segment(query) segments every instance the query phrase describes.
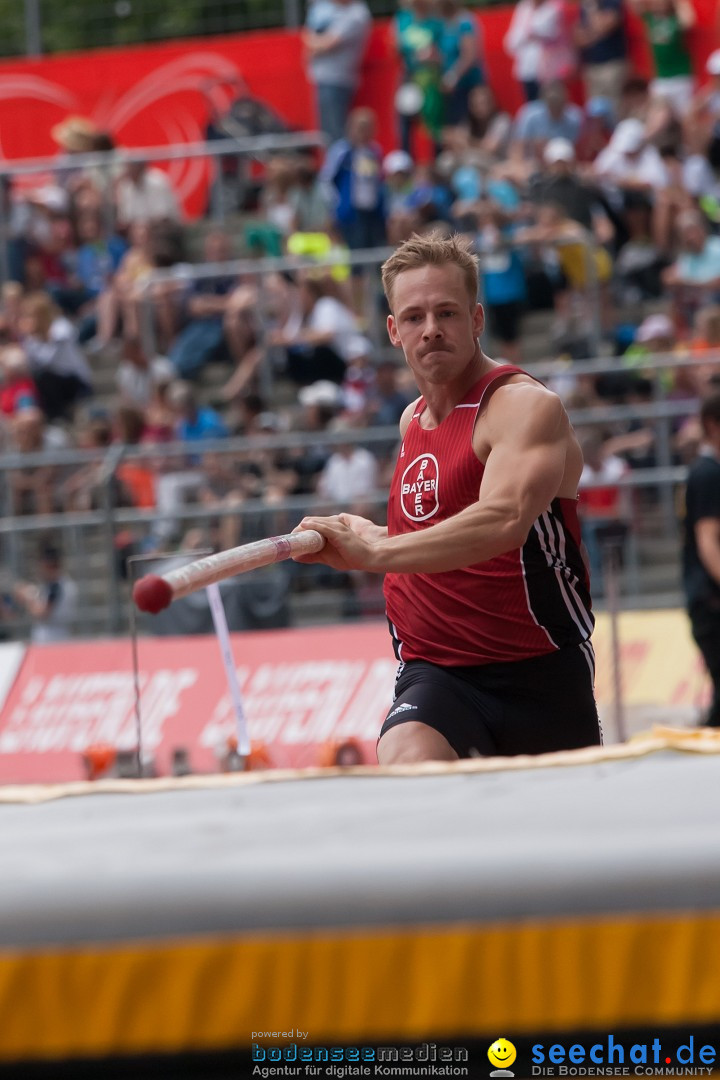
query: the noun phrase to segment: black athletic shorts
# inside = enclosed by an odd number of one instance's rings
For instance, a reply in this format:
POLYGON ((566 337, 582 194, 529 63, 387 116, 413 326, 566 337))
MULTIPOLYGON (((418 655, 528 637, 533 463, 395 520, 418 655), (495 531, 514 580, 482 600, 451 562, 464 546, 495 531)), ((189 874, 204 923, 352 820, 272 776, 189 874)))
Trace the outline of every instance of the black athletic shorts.
POLYGON ((443 667, 424 661, 411 661, 401 666, 396 681, 394 702, 382 727, 380 738, 391 728, 409 721, 420 722, 439 731, 460 757, 535 754, 602 744, 602 735, 594 695, 594 655, 589 642, 526 660, 469 667, 443 667))

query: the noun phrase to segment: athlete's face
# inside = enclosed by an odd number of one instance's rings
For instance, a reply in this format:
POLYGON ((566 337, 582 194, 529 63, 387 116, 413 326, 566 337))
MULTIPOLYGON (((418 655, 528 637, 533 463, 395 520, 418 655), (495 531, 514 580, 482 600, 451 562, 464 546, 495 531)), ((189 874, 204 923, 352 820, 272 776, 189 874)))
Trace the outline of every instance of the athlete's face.
POLYGON ((388 318, 388 331, 392 344, 403 349, 408 364, 418 380, 436 384, 451 382, 462 374, 477 354, 477 340, 484 327, 483 308, 469 295, 462 269, 454 263, 440 266, 431 265, 404 271, 395 280, 392 292, 392 313, 388 318))

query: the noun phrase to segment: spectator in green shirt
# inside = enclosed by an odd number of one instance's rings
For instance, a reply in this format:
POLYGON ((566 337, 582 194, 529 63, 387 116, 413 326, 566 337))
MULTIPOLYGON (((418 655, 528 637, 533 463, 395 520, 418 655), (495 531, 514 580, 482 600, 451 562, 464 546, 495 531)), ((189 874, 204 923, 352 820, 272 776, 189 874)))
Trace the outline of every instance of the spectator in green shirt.
POLYGON ((443 23, 435 13, 432 0, 411 0, 407 8, 399 10, 393 21, 393 30, 395 45, 403 66, 402 86, 397 98, 402 148, 412 154, 412 131, 415 121, 420 118, 435 142, 439 141, 444 115, 444 104, 441 90, 443 23), (404 105, 402 92, 413 84, 417 89, 417 110, 412 105, 412 96, 405 95, 404 102, 410 101, 410 106, 404 105))
POLYGON ((651 94, 661 97, 670 103, 678 115, 685 115, 691 107, 695 83, 691 56, 687 41, 687 32, 695 26, 696 16, 691 0, 632 0, 633 6, 644 22, 649 43, 653 56, 656 76, 651 85, 651 94))

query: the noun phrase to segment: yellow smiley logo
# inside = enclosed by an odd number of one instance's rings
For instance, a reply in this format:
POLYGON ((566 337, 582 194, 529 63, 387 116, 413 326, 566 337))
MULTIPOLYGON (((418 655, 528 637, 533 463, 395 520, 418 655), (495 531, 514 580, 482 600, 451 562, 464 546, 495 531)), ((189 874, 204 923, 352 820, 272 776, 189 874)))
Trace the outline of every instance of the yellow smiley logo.
POLYGON ((498 1038, 490 1047, 488 1051, 488 1058, 492 1065, 501 1068, 505 1068, 511 1066, 515 1061, 517 1054, 515 1047, 510 1041, 504 1038, 498 1038))

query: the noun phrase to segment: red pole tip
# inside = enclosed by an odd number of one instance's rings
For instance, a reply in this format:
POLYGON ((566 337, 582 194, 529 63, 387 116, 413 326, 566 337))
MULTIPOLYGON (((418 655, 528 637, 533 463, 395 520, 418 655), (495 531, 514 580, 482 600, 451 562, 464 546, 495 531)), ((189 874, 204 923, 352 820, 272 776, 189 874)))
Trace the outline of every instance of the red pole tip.
POLYGON ((172 589, 168 582, 160 576, 150 574, 137 581, 133 589, 133 599, 136 605, 141 611, 156 614, 163 610, 170 605, 173 597, 172 589))

